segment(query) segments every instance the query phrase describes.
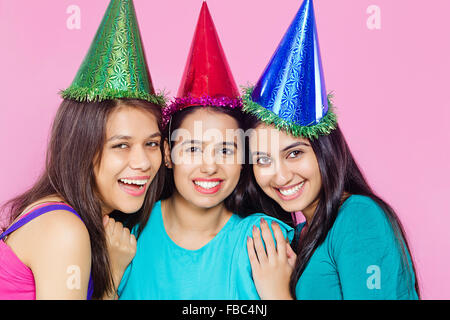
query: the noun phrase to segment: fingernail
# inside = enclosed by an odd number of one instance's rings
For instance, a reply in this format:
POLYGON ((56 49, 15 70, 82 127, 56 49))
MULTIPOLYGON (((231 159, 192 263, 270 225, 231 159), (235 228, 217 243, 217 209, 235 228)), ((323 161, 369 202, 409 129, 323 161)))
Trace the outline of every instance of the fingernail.
POLYGON ((251 237, 249 236, 247 236, 247 242, 250 242, 251 241, 251 237))
POLYGON ((253 228, 253 232, 257 232, 257 228, 254 224, 253 228))
POLYGON ((260 222, 262 224, 266 224, 266 222, 263 217, 262 219, 261 217, 260 222))

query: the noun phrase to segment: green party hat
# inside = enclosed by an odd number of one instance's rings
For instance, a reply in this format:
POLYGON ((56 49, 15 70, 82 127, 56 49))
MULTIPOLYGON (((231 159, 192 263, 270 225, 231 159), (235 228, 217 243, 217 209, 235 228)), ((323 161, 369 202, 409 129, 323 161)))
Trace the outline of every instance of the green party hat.
POLYGON ((109 5, 88 52, 74 80, 69 88, 61 92, 62 98, 85 102, 98 101, 122 98, 133 98, 145 100, 158 105, 165 105, 165 98, 161 95, 156 95, 154 89, 145 58, 134 7, 132 0, 111 0, 109 5))

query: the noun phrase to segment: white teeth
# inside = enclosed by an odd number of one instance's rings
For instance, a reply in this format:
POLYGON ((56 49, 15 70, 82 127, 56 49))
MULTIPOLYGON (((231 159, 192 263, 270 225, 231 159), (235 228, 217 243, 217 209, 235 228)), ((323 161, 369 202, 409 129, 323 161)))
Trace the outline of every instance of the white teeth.
POLYGON ((148 180, 147 179, 143 180, 138 180, 124 179, 120 179, 120 181, 126 184, 134 184, 140 186, 145 186, 143 185, 147 184, 148 180))
POLYGON ((221 183, 219 181, 215 182, 208 182, 198 181, 194 181, 195 184, 205 189, 210 189, 214 187, 215 187, 221 183))
POLYGON ((294 194, 303 186, 304 182, 303 180, 303 182, 294 187, 290 189, 284 190, 278 189, 281 194, 285 196, 289 196, 294 194))

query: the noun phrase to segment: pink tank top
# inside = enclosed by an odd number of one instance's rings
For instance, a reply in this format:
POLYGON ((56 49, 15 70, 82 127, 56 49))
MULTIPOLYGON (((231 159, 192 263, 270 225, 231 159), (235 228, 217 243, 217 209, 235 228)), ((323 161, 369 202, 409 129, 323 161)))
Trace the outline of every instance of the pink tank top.
MULTIPOLYGON (((55 203, 53 202, 40 205, 32 209, 32 211, 28 212, 2 234, 0 236, 0 300, 34 300, 36 296, 35 280, 31 269, 24 264, 16 255, 9 246, 2 240, 8 235, 33 219, 47 212, 58 210, 65 210, 70 211, 79 216, 71 207, 63 203, 55 203)), ((90 280, 89 285, 88 299, 92 293, 92 284, 90 280)))

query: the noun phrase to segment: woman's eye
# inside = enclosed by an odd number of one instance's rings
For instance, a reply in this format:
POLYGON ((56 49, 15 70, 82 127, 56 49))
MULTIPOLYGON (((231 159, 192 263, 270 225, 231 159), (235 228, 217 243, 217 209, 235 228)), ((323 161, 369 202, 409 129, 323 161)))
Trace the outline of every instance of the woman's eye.
POLYGON ((299 150, 296 150, 292 151, 290 154, 289 152, 288 158, 295 158, 302 154, 303 152, 299 150))
POLYGON ((121 143, 123 144, 118 144, 113 146, 114 149, 124 149, 128 147, 128 145, 126 144, 121 143))
POLYGON ((158 147, 159 145, 159 143, 157 142, 149 142, 148 141, 147 146, 154 147, 158 147))
POLYGON ((261 158, 257 158, 256 162, 258 163, 256 164, 263 165, 267 165, 271 164, 271 159, 268 157, 259 157, 261 158))
POLYGON ((191 153, 201 151, 199 147, 198 147, 192 146, 194 147, 190 147, 185 151, 189 152, 193 152, 191 153))
POLYGON ((233 150, 228 148, 224 148, 223 150, 222 148, 222 154, 225 155, 233 155, 234 153, 234 151, 233 150))

